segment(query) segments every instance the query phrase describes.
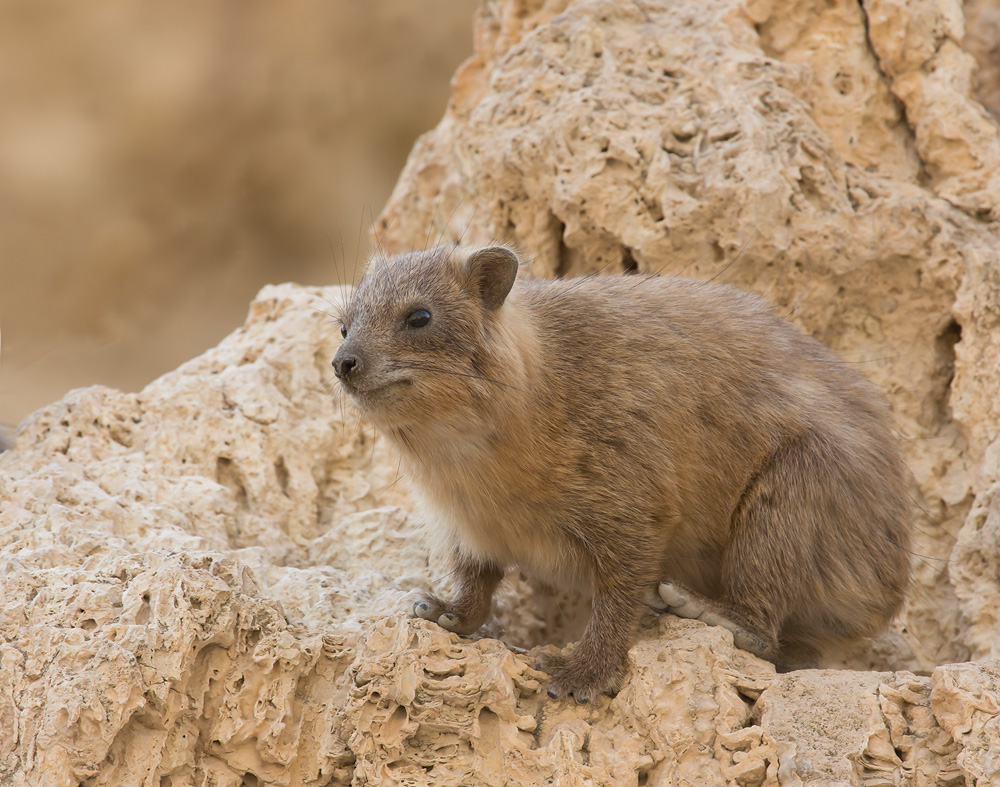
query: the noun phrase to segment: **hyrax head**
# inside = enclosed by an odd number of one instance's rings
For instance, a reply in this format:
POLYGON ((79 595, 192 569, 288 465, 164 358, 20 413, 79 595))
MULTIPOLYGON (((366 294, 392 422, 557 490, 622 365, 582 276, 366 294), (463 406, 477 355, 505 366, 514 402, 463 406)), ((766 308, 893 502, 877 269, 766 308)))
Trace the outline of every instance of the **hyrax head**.
POLYGON ((341 329, 344 340, 332 363, 342 386, 365 416, 381 428, 398 428, 454 419, 495 392, 496 383, 485 380, 483 365, 489 363, 490 336, 501 317, 501 311, 516 278, 519 261, 515 253, 501 245, 468 252, 453 246, 440 246, 425 251, 374 259, 344 310, 341 329))

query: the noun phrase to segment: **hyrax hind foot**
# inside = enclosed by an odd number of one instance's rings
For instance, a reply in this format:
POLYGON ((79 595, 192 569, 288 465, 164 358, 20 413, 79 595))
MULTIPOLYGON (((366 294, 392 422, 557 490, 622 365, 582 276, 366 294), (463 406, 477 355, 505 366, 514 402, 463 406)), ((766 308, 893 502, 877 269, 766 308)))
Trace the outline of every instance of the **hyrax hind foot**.
POLYGON ((455 605, 449 604, 431 594, 423 594, 413 605, 412 610, 413 616, 434 622, 449 631, 464 635, 470 634, 478 630, 485 621, 485 617, 463 615, 455 605))
POLYGON ((777 654, 776 644, 741 620, 739 614, 680 585, 670 582, 664 582, 659 585, 658 593, 666 607, 666 611, 679 617, 699 620, 709 625, 720 626, 730 631, 733 635, 736 646, 762 658, 773 661, 777 654))
POLYGON ((614 697, 627 675, 627 660, 617 664, 593 666, 574 658, 574 654, 567 655, 557 654, 543 654, 536 664, 537 668, 549 674, 551 678, 546 690, 549 697, 553 699, 561 699, 571 695, 578 704, 587 704, 603 693, 614 697))

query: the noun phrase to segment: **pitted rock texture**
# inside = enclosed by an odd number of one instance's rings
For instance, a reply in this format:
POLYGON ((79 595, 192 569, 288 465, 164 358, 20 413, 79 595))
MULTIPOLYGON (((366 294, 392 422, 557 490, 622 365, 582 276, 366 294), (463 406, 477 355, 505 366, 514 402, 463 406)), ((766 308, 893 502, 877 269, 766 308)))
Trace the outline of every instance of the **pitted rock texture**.
POLYGON ((330 384, 339 328, 326 313, 346 292, 284 285, 263 289, 243 326, 218 346, 134 394, 98 388, 76 391, 27 419, 0 464, 0 783, 14 785, 686 785, 949 785, 998 783, 1000 738, 1000 574, 1000 289, 996 125, 974 98, 960 3, 727 0, 659 2, 496 0, 481 5, 476 24, 476 55, 456 74, 449 112, 417 145, 381 220, 380 246, 391 251, 462 237, 470 243, 507 238, 531 256, 533 275, 570 275, 638 268, 727 281, 761 292, 777 309, 857 364, 890 396, 911 468, 918 526, 914 585, 906 611, 885 637, 842 655, 838 663, 869 669, 823 669, 776 675, 771 665, 735 648, 727 631, 665 615, 644 620, 622 692, 588 707, 548 700, 530 648, 561 646, 579 635, 587 600, 516 577, 504 583, 487 637, 462 638, 406 614, 417 590, 449 593, 449 576, 424 545, 395 459, 330 384))

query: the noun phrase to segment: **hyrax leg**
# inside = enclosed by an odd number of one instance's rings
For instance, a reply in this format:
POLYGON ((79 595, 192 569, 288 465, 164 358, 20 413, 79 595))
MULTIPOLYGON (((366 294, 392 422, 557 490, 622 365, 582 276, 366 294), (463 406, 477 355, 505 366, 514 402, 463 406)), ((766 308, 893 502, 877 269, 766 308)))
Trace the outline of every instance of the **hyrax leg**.
MULTIPOLYGON (((823 587, 822 576, 831 576, 815 564, 816 555, 824 555, 829 569, 834 561, 863 560, 863 556, 836 553, 850 551, 836 543, 837 534, 852 524, 837 521, 838 510, 825 495, 842 499, 852 491, 840 489, 837 477, 831 473, 820 446, 814 445, 807 433, 776 452, 746 488, 731 518, 729 537, 722 555, 721 579, 723 592, 718 600, 708 599, 671 582, 660 585, 660 595, 671 613, 727 628, 734 634, 734 644, 781 666, 789 664, 799 665, 815 661, 815 651, 797 658, 783 651, 798 632, 785 630, 789 620, 805 617, 823 618, 828 589, 823 587)), ((852 602, 846 582, 835 590, 847 605, 852 602)))
POLYGON ((552 676, 546 692, 555 700, 572 694, 578 704, 588 703, 602 693, 614 693, 619 689, 628 671, 628 652, 642 607, 643 583, 624 581, 620 578, 612 584, 595 583, 591 617, 581 640, 569 654, 544 655, 537 666, 552 676))
POLYGON ((846 635, 837 620, 846 620, 859 600, 856 579, 868 557, 849 538, 858 525, 852 497, 858 493, 843 481, 829 449, 807 432, 777 451, 747 487, 732 517, 729 541, 722 556, 723 610, 732 610, 737 619, 765 636, 770 647, 764 652, 749 649, 774 662, 782 670, 814 664, 818 654, 808 642, 820 639, 846 635))
POLYGON ((413 604, 413 614, 417 617, 433 621, 450 631, 461 634, 470 634, 480 628, 490 615, 494 591, 504 575, 504 570, 492 564, 475 561, 456 553, 454 559, 457 584, 457 597, 451 602, 446 602, 431 594, 424 594, 413 604))
POLYGON ((679 617, 699 620, 709 625, 720 626, 730 631, 733 635, 736 647, 746 650, 762 658, 773 660, 776 656, 777 648, 773 638, 760 631, 739 612, 728 608, 680 585, 672 582, 664 582, 659 585, 658 592, 666 611, 679 617))

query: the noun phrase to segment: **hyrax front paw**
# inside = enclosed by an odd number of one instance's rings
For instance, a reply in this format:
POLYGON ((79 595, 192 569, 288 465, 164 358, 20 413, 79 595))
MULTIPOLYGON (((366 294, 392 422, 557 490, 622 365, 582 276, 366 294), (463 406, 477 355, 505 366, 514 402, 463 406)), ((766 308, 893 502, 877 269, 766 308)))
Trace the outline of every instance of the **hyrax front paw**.
POLYGON ((549 674, 551 678, 546 690, 549 697, 553 699, 560 699, 571 695, 578 704, 585 704, 594 700, 602 693, 614 696, 623 683, 627 670, 627 660, 611 667, 601 665, 596 668, 583 662, 572 654, 568 656, 557 654, 543 654, 536 663, 537 668, 549 674))
POLYGON ((431 594, 424 594, 419 597, 412 607, 413 616, 434 622, 449 631, 459 634, 471 634, 481 627, 484 620, 461 615, 454 606, 431 594))

